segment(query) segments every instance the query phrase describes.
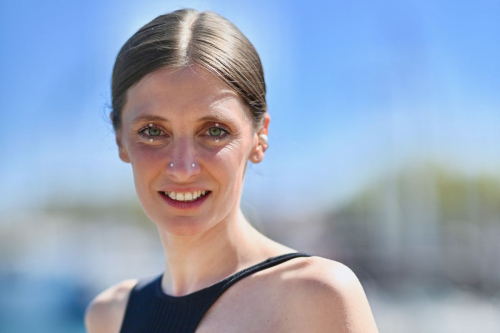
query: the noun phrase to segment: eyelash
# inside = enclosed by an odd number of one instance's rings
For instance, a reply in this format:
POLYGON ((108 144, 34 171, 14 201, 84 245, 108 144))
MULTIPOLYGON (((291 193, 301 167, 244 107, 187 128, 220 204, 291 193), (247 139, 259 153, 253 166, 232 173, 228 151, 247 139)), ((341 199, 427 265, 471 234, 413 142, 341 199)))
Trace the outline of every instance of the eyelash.
MULTIPOLYGON (((222 135, 218 136, 212 136, 209 134, 207 135, 209 139, 213 141, 218 142, 227 138, 230 134, 228 130, 220 126, 211 126, 204 132, 208 132, 211 128, 217 128, 221 130, 222 131, 222 135)), ((153 136, 150 135, 145 132, 150 129, 160 130, 160 132, 163 132, 159 127, 154 125, 152 126, 147 125, 147 126, 142 127, 138 132, 139 135, 143 138, 147 140, 156 138, 157 137, 161 137, 161 135, 153 136)))
POLYGON ((137 133, 143 138, 147 140, 153 138, 158 137, 160 136, 152 136, 146 133, 147 130, 152 129, 160 130, 162 133, 162 130, 157 126, 151 126, 147 125, 143 127, 137 133))
POLYGON ((227 138, 230 134, 228 130, 220 126, 211 126, 204 132, 208 132, 208 131, 213 128, 217 128, 221 130, 221 135, 217 136, 211 136, 209 133, 208 135, 209 139, 213 141, 218 142, 227 138))

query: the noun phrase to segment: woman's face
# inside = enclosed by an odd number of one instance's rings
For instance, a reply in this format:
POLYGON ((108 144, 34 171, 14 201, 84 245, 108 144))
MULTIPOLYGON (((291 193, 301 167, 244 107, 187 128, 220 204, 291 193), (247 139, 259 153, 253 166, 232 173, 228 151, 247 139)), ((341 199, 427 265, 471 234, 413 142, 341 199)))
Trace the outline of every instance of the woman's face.
POLYGON ((251 113, 240 97, 218 78, 200 67, 177 69, 169 68, 158 70, 146 76, 127 92, 127 101, 122 111, 122 128, 116 133, 121 159, 132 164, 135 185, 139 200, 147 215, 162 229, 175 235, 195 235, 212 227, 224 219, 235 217, 238 211, 247 159, 257 164, 263 157, 264 148, 258 141, 258 133, 267 133, 268 119, 267 113, 263 129, 257 133, 253 130, 251 113))

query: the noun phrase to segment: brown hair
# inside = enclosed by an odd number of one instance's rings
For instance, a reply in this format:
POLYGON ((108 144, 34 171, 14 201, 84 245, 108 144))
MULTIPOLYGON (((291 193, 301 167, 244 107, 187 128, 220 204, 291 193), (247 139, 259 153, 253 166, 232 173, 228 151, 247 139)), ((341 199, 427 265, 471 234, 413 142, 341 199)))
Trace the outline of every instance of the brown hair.
POLYGON ((145 76, 158 69, 166 67, 185 67, 193 65, 198 65, 218 76, 221 80, 238 93, 250 108, 253 116, 255 130, 261 126, 263 117, 267 109, 266 98, 266 89, 262 65, 258 54, 253 46, 245 36, 229 21, 213 12, 198 12, 192 9, 183 9, 159 16, 141 28, 124 44, 116 58, 112 78, 112 110, 111 115, 115 131, 121 127, 121 111, 126 102, 126 94, 128 90, 145 76))

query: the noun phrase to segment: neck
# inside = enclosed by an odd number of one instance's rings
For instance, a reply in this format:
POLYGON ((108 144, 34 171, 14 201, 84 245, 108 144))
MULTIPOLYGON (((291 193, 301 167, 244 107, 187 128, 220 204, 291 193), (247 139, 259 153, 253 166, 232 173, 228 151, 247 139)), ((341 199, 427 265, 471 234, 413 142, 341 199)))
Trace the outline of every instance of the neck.
POLYGON ((207 287, 244 268, 268 258, 269 252, 264 250, 266 241, 270 241, 252 227, 243 215, 239 208, 234 214, 221 221, 215 226, 200 235, 192 236, 176 236, 159 229, 162 243, 167 261, 162 283, 163 288, 167 294, 174 296, 182 296, 207 287))

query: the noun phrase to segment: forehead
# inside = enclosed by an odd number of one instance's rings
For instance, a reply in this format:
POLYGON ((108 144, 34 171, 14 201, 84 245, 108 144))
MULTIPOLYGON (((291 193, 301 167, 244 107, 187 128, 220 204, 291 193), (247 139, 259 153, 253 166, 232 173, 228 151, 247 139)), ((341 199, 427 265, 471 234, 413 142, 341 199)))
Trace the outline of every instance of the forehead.
POLYGON ((122 117, 131 119, 145 115, 150 115, 178 117, 201 117, 210 114, 241 121, 252 121, 249 109, 241 99, 242 98, 217 77, 201 67, 193 66, 181 68, 163 68, 149 74, 128 90, 122 117))

